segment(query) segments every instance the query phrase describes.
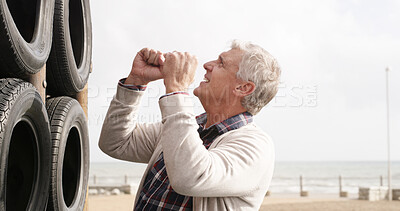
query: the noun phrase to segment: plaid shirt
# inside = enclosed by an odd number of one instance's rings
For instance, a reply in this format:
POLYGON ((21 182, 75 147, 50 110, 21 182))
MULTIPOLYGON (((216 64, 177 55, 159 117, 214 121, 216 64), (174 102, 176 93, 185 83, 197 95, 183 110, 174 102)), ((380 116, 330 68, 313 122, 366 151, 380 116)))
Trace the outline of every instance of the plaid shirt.
MULTIPOLYGON (((163 153, 161 153, 155 163, 146 176, 145 181, 135 208, 134 211, 149 210, 192 210, 192 197, 181 195, 175 192, 170 185, 163 157, 163 153)), ((253 121, 251 113, 245 112, 229 118, 219 123, 213 125, 208 128, 203 128, 207 121, 207 117, 206 113, 200 115, 196 117, 197 122, 199 125, 198 132, 207 150, 216 138, 224 133, 241 127, 253 121)))

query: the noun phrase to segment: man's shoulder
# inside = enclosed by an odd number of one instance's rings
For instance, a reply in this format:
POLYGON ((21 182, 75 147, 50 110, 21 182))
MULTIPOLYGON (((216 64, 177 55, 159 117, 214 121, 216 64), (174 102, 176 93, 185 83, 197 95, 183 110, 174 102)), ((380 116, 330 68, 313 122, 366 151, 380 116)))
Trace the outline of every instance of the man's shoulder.
POLYGON ((232 141, 236 140, 241 141, 262 142, 268 143, 269 144, 273 144, 272 139, 269 135, 258 126, 254 123, 250 123, 246 125, 239 128, 238 129, 227 132, 225 136, 221 137, 221 139, 232 140, 232 141))
POLYGON ((271 139, 271 137, 263 130, 256 124, 253 122, 239 128, 237 132, 242 133, 244 133, 250 136, 264 136, 266 138, 271 139))
POLYGON ((246 156, 251 155, 254 157, 257 157, 262 160, 266 163, 273 162, 274 160, 275 149, 274 144, 272 138, 259 127, 253 123, 248 124, 235 130, 227 132, 225 135, 224 133, 212 148, 225 147, 233 147, 237 150, 231 153, 245 153, 246 156))

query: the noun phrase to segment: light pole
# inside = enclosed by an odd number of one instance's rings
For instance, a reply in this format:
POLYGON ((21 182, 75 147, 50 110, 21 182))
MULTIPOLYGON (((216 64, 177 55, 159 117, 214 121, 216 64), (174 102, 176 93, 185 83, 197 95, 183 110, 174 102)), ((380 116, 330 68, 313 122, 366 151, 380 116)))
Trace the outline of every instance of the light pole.
POLYGON ((387 111, 387 137, 388 155, 388 201, 392 201, 392 197, 391 180, 391 170, 390 153, 390 136, 389 131, 390 133, 389 124, 389 85, 388 74, 390 69, 388 66, 386 69, 386 93, 387 111))

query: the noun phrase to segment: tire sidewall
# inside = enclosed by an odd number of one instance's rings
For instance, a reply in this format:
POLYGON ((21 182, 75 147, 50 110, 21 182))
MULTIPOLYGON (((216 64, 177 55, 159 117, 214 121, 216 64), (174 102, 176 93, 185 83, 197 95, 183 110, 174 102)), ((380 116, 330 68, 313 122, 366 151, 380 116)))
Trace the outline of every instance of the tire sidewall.
POLYGON ((83 24, 83 33, 84 31, 83 40, 83 50, 82 61, 80 65, 78 66, 75 60, 70 33, 70 23, 69 19, 70 11, 69 4, 70 0, 60 0, 65 2, 64 9, 64 22, 65 40, 66 40, 65 44, 68 57, 68 65, 71 70, 70 72, 72 79, 73 86, 78 90, 82 90, 86 84, 88 80, 90 70, 91 66, 92 48, 92 27, 90 9, 89 0, 80 0, 82 4, 83 24))
MULTIPOLYGON (((31 211, 38 210, 45 210, 49 187, 51 165, 51 154, 50 133, 49 123, 44 106, 39 95, 33 87, 30 87, 25 90, 19 95, 14 103, 11 107, 10 111, 7 116, 4 133, 1 134, 2 143, 1 148, 1 158, 0 163, 2 171, 0 172, 1 198, 0 203, 4 203, 6 199, 5 197, 6 188, 4 184, 6 184, 7 167, 8 161, 10 143, 12 134, 15 127, 24 117, 28 119, 34 128, 31 129, 35 131, 37 137, 36 141, 36 145, 38 156, 38 168, 36 180, 34 182, 33 191, 31 195, 33 200, 29 202, 27 209, 31 211), (41 123, 45 122, 47 126, 42 124, 41 123), (45 196, 43 197, 34 197, 36 196, 45 196)), ((0 206, 5 208, 5 204, 0 205, 0 206)))
POLYGON ((49 56, 51 48, 52 42, 52 29, 53 25, 54 5, 54 0, 40 0, 40 7, 38 16, 37 20, 35 24, 35 32, 33 36, 32 41, 29 43, 22 37, 15 23, 7 5, 6 0, 0 0, 0 7, 1 11, 4 15, 3 19, 4 19, 6 27, 7 32, 10 36, 11 41, 13 48, 17 53, 17 59, 21 61, 21 62, 30 75, 38 72, 42 68, 46 62, 49 56))
POLYGON ((78 102, 74 100, 70 109, 64 121, 60 138, 60 142, 58 150, 57 170, 56 179, 57 181, 53 181, 53 184, 57 183, 57 192, 62 194, 58 194, 57 205, 59 209, 63 211, 72 210, 83 210, 86 194, 88 181, 89 157, 88 135, 88 131, 86 123, 86 118, 84 113, 78 102), (80 176, 77 187, 77 191, 74 197, 78 196, 78 198, 75 198, 69 208, 66 206, 64 198, 63 193, 62 173, 66 146, 68 137, 70 130, 74 127, 78 130, 80 139, 81 155, 81 161, 80 176))

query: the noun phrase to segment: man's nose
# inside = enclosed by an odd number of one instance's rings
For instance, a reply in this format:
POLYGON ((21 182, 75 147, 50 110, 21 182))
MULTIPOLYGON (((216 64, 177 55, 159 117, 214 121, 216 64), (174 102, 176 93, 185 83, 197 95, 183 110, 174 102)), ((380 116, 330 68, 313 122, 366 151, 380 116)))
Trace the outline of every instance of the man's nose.
POLYGON ((203 65, 204 69, 206 69, 206 70, 211 72, 213 68, 212 62, 208 62, 203 65))

